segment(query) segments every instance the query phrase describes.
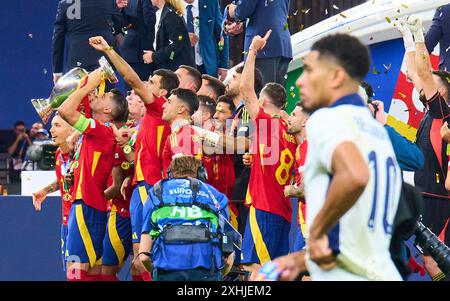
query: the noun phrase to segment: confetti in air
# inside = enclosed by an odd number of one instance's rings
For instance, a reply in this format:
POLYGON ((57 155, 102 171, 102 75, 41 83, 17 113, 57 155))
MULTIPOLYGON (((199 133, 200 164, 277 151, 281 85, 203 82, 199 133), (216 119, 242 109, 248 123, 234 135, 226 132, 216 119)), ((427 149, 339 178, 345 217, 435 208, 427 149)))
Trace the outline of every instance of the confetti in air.
POLYGON ((31 40, 33 38, 33 34, 31 33, 29 33, 28 36, 31 40))
POLYGON ((337 10, 339 10, 339 7, 333 4, 333 8, 337 10))
POLYGON ((175 54, 173 50, 170 55, 169 59, 172 60, 174 59, 174 56, 175 54))
POLYGON ((392 22, 389 16, 386 16, 385 18, 388 23, 391 23, 392 22))

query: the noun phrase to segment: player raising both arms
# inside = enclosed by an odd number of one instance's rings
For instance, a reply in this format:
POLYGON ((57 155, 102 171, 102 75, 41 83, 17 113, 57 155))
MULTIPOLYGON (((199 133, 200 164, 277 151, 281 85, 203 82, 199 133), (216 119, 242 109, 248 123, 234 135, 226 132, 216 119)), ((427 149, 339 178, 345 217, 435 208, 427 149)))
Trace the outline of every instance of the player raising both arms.
POLYGON ((74 170, 74 190, 72 195, 73 203, 69 215, 67 244, 68 256, 67 276, 69 280, 81 280, 86 281, 99 279, 100 269, 99 261, 103 253, 103 240, 105 235, 107 215, 107 202, 104 192, 108 186, 107 181, 113 168, 116 139, 111 123, 120 128, 128 119, 128 108, 126 98, 117 89, 102 95, 91 93, 101 84, 102 76, 100 69, 89 74, 86 85, 74 92, 58 109, 59 115, 74 128, 82 133, 81 144, 75 156, 75 161, 72 166, 74 170), (88 119, 77 110, 81 102, 88 95, 93 118, 88 119))

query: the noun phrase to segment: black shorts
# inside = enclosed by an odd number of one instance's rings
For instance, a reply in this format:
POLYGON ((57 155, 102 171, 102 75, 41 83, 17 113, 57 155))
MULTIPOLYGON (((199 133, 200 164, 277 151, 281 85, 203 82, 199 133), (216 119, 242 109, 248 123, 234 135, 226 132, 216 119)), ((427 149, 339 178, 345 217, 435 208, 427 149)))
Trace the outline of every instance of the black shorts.
MULTIPOLYGON (((450 216, 450 200, 433 198, 423 197, 424 202, 423 205, 423 222, 435 235, 439 236, 445 227, 450 216)), ((446 231, 444 235, 444 242, 448 247, 450 244, 450 226, 447 226, 446 231)))

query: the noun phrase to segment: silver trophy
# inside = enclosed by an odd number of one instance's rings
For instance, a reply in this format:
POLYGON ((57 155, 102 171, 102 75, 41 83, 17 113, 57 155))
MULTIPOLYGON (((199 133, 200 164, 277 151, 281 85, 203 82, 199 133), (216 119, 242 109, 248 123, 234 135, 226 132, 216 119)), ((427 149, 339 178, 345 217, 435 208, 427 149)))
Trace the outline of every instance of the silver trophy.
MULTIPOLYGON (((31 102, 44 124, 46 124, 50 118, 54 110, 56 110, 72 93, 76 91, 81 80, 88 75, 88 71, 78 67, 71 70, 58 80, 53 89, 48 99, 32 99, 31 102)), ((99 60, 99 64, 104 77, 111 83, 114 84, 118 82, 117 78, 114 71, 106 58, 102 56, 99 60)))

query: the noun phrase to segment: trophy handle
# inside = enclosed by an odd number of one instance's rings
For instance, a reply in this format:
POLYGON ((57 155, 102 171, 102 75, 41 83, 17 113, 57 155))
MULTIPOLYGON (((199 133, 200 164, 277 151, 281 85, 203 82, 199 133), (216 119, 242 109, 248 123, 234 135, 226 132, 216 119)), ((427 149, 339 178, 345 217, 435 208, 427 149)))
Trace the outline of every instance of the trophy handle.
POLYGON ((103 55, 99 60, 100 67, 104 75, 108 80, 111 84, 115 84, 119 82, 119 81, 113 69, 107 60, 103 55))
POLYGON ((50 99, 32 99, 31 102, 33 106, 37 112, 43 122, 44 126, 47 123, 51 116, 53 112, 53 109, 50 103, 50 99))

